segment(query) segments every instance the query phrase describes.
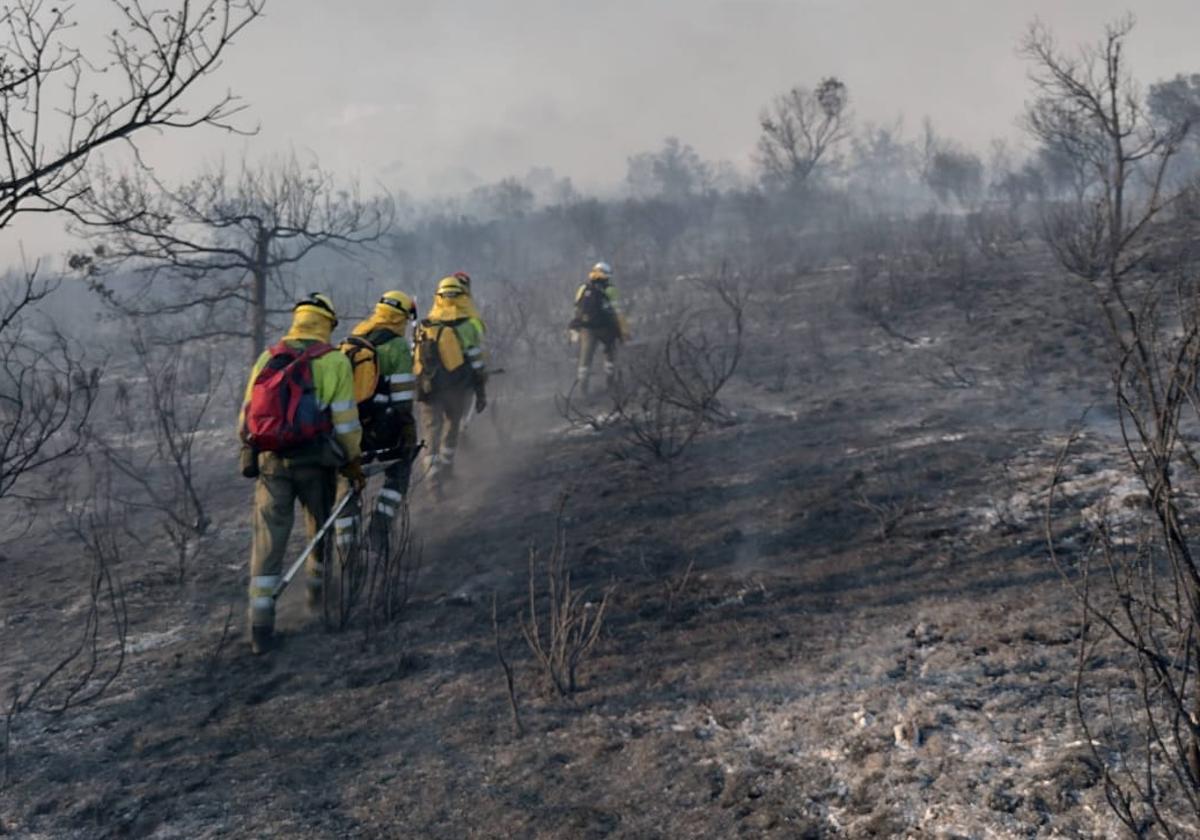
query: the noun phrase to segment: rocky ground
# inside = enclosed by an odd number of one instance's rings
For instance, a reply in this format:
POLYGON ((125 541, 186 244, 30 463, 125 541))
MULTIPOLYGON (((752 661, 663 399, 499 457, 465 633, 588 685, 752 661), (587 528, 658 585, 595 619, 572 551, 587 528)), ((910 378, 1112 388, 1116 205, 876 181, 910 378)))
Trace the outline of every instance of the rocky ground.
MULTIPOLYGON (((361 624, 330 634, 291 600, 283 611, 284 646, 269 657, 253 658, 241 640, 249 484, 225 479, 214 509, 218 524, 180 586, 153 545, 125 556, 117 570, 128 597, 130 632, 125 669, 101 699, 59 716, 31 710, 12 719, 9 782, 0 795, 0 834, 25 837, 1051 837, 1111 837, 1119 833, 1073 710, 1079 610, 1046 550, 1043 506, 1053 464, 1073 419, 1098 399, 1068 472, 1056 532, 1069 541, 1088 507, 1135 496, 1104 410, 1105 377, 1076 295, 1033 257, 981 281, 968 306, 949 294, 884 326, 858 311, 837 271, 814 277, 756 311, 766 346, 796 348, 782 371, 755 350, 724 397, 735 422, 709 431, 670 469, 621 458, 618 432, 574 429, 556 413, 552 397, 511 380, 498 402, 511 435, 501 439, 481 417, 452 502, 436 507, 418 485, 412 515, 423 549, 423 574, 401 621, 368 637, 361 624), (603 632, 570 699, 550 694, 518 628, 528 597, 528 548, 551 545, 564 493, 564 527, 574 582, 594 604, 612 587, 603 632), (491 619, 495 596, 502 649, 512 663, 523 734, 515 731, 491 619)), ((0 680, 29 682, 80 628, 80 552, 51 527, 35 531, 0 564, 4 659, 0 680)), ((233 465, 212 442, 212 475, 233 475, 233 465)))

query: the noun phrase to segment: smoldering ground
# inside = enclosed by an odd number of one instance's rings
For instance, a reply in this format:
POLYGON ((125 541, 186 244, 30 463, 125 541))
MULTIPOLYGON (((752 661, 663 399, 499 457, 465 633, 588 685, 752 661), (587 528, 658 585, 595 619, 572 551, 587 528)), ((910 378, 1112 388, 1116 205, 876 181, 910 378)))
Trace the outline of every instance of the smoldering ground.
MULTIPOLYGON (((784 293, 750 297, 745 363, 719 396, 728 420, 710 425, 670 464, 643 453, 618 420, 592 425, 563 413, 575 360, 560 328, 528 352, 497 358, 493 405, 472 421, 450 502, 435 505, 417 480, 411 514, 424 554, 424 569, 399 625, 367 642, 359 625, 327 634, 289 594, 280 614, 285 646, 266 661, 250 657, 241 641, 249 485, 232 478, 232 402, 219 406, 195 456, 213 522, 179 583, 170 553, 144 513, 127 521, 140 536, 115 563, 129 610, 126 664, 103 698, 65 715, 31 708, 13 719, 4 820, 9 831, 63 835, 209 836, 224 832, 285 836, 644 835, 681 832, 888 835, 911 831, 1108 833, 1113 827, 1069 709, 1076 622, 1043 552, 1037 507, 1062 429, 1058 421, 1088 399, 1101 365, 1065 328, 1078 301, 1047 272, 1036 252, 1014 266, 980 267, 971 320, 937 287, 893 323, 917 343, 896 339, 847 299, 842 267, 810 273, 784 293), (529 546, 549 547, 564 492, 566 544, 574 585, 592 602, 615 585, 604 629, 569 700, 554 696, 520 634, 520 617, 529 611, 529 546), (1062 326, 1033 398, 1023 353, 1041 337, 1047 305, 1062 326), (515 736, 490 616, 495 595, 500 646, 511 662, 524 736, 515 736), (942 380, 947 358, 979 380, 969 388, 942 380), (778 352, 817 340, 820 354, 778 352)), ((6 550, 5 623, 7 680, 38 676, 79 629, 81 546, 42 515, 20 554, 6 550)), ((711 306, 702 285, 682 279, 629 293, 635 328, 643 314, 711 306)), ((1093 457, 1119 473, 1120 459, 1099 441, 1093 457)), ((715 319, 714 342, 734 335, 715 319)), ((634 339, 628 357, 654 342, 634 339)))
MULTIPOLYGON (((1037 149, 979 151, 931 122, 918 131, 852 119, 855 87, 828 75, 763 95, 753 176, 707 160, 677 137, 630 159, 621 198, 583 195, 565 178, 542 170, 433 202, 356 193, 300 154, 211 170, 185 183, 141 181, 76 205, 96 225, 55 292, 19 303, 56 275, 29 266, 8 278, 0 352, 0 415, 10 444, 58 422, 39 450, 57 458, 2 489, 0 685, 5 687, 0 831, 21 836, 271 837, 1114 836, 1122 830, 1186 833, 1193 815, 1182 700, 1162 687, 1191 679, 1187 656, 1139 657, 1120 641, 1120 605, 1165 590, 1198 489, 1178 448, 1194 438, 1184 406, 1195 387, 1196 146, 1186 117, 1197 83, 1186 75, 1149 85, 1139 103, 1147 154, 1124 163, 1138 177, 1165 154, 1171 178, 1135 179, 1130 206, 1102 225, 1113 167, 1083 167, 1057 127, 1053 80, 1039 82, 1027 116, 1037 149), (435 501, 420 468, 410 494, 411 529, 386 598, 362 597, 332 620, 307 614, 294 590, 281 603, 282 649, 252 657, 244 640, 251 484, 237 478, 234 426, 257 329, 277 336, 297 295, 321 288, 337 301, 344 330, 390 287, 412 292, 425 311, 439 276, 470 271, 493 370, 488 410, 472 419, 446 501, 435 501), (222 229, 285 182, 327 211, 304 237, 342 231, 335 248, 289 246, 289 224, 258 232, 259 258, 232 271, 205 259, 180 267, 155 233, 115 225, 126 200, 182 237, 211 215, 222 229), (632 331, 611 381, 586 398, 573 385, 576 349, 565 335, 576 288, 596 259, 609 260, 632 331), (1104 288, 1137 290, 1133 327, 1114 327, 1104 288), (779 147, 788 118, 807 120, 830 145, 779 147), (1173 409, 1145 414, 1167 369, 1173 409), (1096 232, 1131 224, 1118 249, 1096 232), (1154 741, 1163 707, 1177 738, 1154 741), (1143 760, 1155 782, 1139 790, 1143 760)), ((1024 42, 1027 61, 1058 55, 1036 27, 1024 42)), ((1174 616, 1167 596, 1138 621, 1174 616)))

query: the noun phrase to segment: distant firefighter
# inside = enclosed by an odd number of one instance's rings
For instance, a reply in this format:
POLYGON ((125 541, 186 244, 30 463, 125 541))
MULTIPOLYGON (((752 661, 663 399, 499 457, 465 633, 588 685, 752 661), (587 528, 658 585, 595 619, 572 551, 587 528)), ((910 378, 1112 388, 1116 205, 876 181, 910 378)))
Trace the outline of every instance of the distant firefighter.
POLYGON ((598 345, 604 347, 606 383, 610 384, 614 374, 618 343, 629 339, 629 333, 626 321, 617 306, 617 293, 611 282, 612 270, 608 262, 597 262, 590 271, 587 281, 579 287, 575 299, 574 316, 570 323, 572 341, 579 341, 579 352, 576 384, 581 396, 588 396, 591 365, 598 345))

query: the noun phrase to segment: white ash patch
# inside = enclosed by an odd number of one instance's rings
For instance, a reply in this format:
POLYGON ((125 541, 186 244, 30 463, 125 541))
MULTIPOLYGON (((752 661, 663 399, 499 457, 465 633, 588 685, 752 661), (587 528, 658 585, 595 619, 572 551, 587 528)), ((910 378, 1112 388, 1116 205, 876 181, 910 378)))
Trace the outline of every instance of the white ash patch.
POLYGON ((178 625, 163 631, 151 632, 128 636, 126 643, 126 650, 128 654, 134 655, 166 647, 184 640, 184 625, 178 625))
MULTIPOLYGON (((942 444, 959 442, 967 438, 967 433, 943 433, 920 435, 906 439, 892 442, 883 447, 870 447, 871 449, 884 448, 899 451, 909 450, 924 447, 942 444)), ((843 452, 849 456, 865 451, 862 447, 846 447, 843 452)))

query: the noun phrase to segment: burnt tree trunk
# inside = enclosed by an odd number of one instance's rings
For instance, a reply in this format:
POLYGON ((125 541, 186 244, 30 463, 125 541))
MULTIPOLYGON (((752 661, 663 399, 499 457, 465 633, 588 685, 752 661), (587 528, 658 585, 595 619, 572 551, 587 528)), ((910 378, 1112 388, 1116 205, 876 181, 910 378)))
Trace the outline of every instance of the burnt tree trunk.
POLYGON ((252 270, 252 330, 253 354, 255 358, 266 349, 267 290, 268 261, 271 238, 270 231, 260 230, 256 239, 254 256, 255 260, 252 270))

